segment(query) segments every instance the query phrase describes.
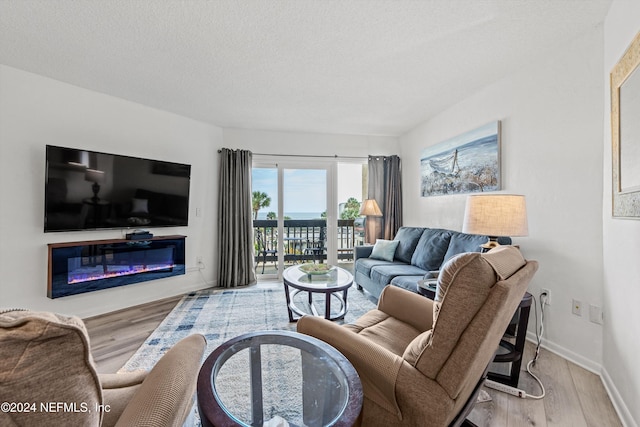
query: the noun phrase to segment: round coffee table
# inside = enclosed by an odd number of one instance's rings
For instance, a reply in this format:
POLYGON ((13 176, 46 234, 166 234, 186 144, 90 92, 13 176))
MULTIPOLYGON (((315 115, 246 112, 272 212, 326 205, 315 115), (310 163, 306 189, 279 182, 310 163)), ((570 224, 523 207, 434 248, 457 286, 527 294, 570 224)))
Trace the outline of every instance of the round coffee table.
POLYGON ((347 427, 356 424, 361 412, 363 400, 362 386, 358 375, 351 363, 339 352, 328 344, 313 337, 290 331, 258 331, 234 338, 221 345, 208 356, 199 373, 197 385, 197 397, 200 416, 203 426, 261 426, 271 420, 284 419, 291 425, 314 427, 327 426, 347 427))
POLYGON ((283 274, 283 279, 288 312, 290 323, 299 320, 293 316, 294 313, 300 317, 307 314, 320 315, 313 303, 312 297, 313 293, 321 293, 325 294, 324 318, 331 320, 335 320, 343 318, 347 311, 347 289, 353 285, 353 276, 347 271, 339 267, 333 267, 324 274, 309 273, 304 269, 310 264, 302 264, 304 265, 293 266, 286 269, 283 274), (295 304, 294 297, 300 292, 307 292, 310 313, 302 309, 295 304), (331 314, 331 299, 334 298, 341 304, 340 310, 334 315, 331 314), (290 292, 289 287, 295 288, 290 292))

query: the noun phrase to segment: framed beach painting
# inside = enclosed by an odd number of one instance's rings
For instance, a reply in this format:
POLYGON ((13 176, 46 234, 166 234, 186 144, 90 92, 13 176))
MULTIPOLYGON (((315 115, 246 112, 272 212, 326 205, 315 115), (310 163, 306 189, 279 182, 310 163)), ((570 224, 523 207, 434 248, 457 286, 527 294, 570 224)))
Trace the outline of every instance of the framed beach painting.
POLYGON ((496 191, 501 189, 500 164, 500 121, 496 121, 427 148, 422 151, 420 163, 421 177, 420 191, 422 197, 496 191))

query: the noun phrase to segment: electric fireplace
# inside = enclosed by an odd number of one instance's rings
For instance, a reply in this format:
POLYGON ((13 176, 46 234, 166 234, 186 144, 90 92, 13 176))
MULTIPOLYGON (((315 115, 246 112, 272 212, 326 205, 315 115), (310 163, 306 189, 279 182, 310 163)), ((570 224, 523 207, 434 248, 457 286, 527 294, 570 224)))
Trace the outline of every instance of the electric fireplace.
POLYGON ((55 298, 121 286, 185 274, 185 236, 165 236, 142 240, 129 240, 119 239, 79 242, 49 244, 48 298, 55 298))

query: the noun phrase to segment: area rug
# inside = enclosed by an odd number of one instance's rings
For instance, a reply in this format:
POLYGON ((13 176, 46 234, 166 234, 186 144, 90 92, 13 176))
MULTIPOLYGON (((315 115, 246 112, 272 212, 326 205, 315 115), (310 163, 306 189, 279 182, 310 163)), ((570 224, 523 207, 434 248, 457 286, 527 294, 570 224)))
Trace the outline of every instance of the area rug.
MULTIPOLYGON (((289 322, 285 296, 283 287, 275 288, 266 288, 252 287, 234 290, 212 289, 199 291, 186 295, 176 306, 125 365, 121 368, 120 372, 131 371, 141 369, 150 370, 166 351, 183 338, 194 333, 200 333, 206 337, 207 343, 205 358, 217 347, 230 339, 245 333, 262 330, 295 330, 295 323, 289 322)), ((369 294, 352 288, 348 294, 348 310, 343 320, 337 323, 347 323, 352 322, 369 310, 375 308, 375 301, 369 294)), ((295 301, 298 306, 304 308, 308 294, 300 292, 295 301)), ((195 408, 186 425, 201 425, 195 408)), ((324 294, 313 294, 316 307, 324 307, 324 294)), ((332 302, 332 311, 340 308, 335 299, 332 302)))

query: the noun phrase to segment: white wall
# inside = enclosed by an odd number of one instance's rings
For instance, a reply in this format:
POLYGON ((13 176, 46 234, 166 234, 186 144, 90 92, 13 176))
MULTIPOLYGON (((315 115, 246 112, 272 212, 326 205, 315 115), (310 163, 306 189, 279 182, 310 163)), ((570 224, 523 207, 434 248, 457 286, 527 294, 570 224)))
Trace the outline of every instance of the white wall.
POLYGON ((210 286, 214 280, 214 252, 216 212, 214 203, 217 190, 217 149, 221 146, 222 130, 217 127, 8 67, 0 65, 0 308, 17 307, 53 311, 86 317, 210 286), (114 230, 50 233, 43 233, 45 166, 45 144, 65 146, 192 164, 189 227, 150 229, 155 235, 186 234, 187 275, 152 281, 52 300, 46 297, 47 285, 47 243, 116 238, 121 238, 125 230, 114 230), (199 271, 196 267, 196 256, 202 256, 206 268, 199 271), (196 216, 196 207, 202 215, 196 216))
MULTIPOLYGON (((602 356, 602 326, 589 322, 588 311, 589 303, 602 307, 602 142, 603 118, 601 65, 603 45, 602 27, 597 29, 523 66, 521 71, 502 79, 422 124, 401 138, 401 156, 404 162, 404 202, 405 224, 461 230, 466 196, 462 195, 421 198, 419 192, 419 160, 422 149, 495 120, 502 121, 502 179, 504 192, 522 194, 527 198, 530 236, 514 239, 528 259, 539 260, 540 268, 528 290, 537 298, 542 287, 551 290, 551 305, 545 313, 545 343, 547 347, 593 371, 599 372, 602 356), (571 311, 573 297, 583 303, 583 317, 576 317, 571 311)), ((532 316, 529 326, 530 333, 536 329, 532 316)))
POLYGON ((612 5, 604 24, 604 75, 600 78, 605 82, 604 93, 604 137, 603 186, 604 282, 604 300, 606 315, 604 328, 603 377, 627 426, 636 426, 640 424, 640 366, 637 361, 640 350, 640 341, 638 337, 640 321, 640 311, 637 306, 640 298, 640 220, 611 219, 611 201, 612 193, 611 166, 610 95, 609 74, 640 29, 640 2, 615 0, 612 5))

